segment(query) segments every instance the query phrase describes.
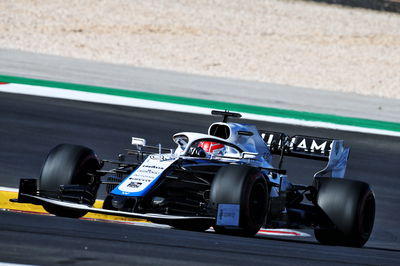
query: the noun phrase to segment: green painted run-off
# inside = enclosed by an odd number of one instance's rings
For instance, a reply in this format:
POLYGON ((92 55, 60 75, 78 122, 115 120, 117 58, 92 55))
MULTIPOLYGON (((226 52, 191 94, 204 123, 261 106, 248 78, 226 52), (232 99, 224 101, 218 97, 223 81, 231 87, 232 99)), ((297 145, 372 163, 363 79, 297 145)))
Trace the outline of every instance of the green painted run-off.
POLYGON ((400 123, 349 117, 338 116, 334 115, 297 111, 257 106, 242 104, 199 99, 184 97, 144 92, 94 86, 70 83, 52 81, 0 75, 0 82, 16 83, 66 89, 71 90, 95 93, 133 98, 178 104, 217 109, 223 110, 226 109, 233 111, 254 114, 296 119, 310 121, 326 122, 341 125, 345 125, 400 132, 400 123))

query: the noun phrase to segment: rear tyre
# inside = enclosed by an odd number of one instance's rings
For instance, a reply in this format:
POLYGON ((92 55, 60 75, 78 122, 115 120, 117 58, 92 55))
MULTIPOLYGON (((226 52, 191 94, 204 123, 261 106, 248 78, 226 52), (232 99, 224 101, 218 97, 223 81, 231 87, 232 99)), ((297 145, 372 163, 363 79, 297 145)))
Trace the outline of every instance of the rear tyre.
POLYGON ((328 245, 337 245, 358 247, 362 247, 368 240, 371 234, 373 227, 375 215, 375 199, 374 194, 368 184, 364 182, 353 180, 326 178, 319 178, 317 181, 318 191, 316 203, 321 212, 319 228, 314 229, 315 237, 320 243, 328 245))
POLYGON ((213 229, 218 233, 247 236, 252 236, 256 234, 265 222, 268 208, 268 193, 266 180, 260 171, 253 167, 242 165, 228 165, 221 168, 217 173, 212 184, 210 194, 210 199, 211 209, 217 214, 219 204, 236 204, 240 206, 239 217, 239 228, 234 228, 215 225, 213 229))
MULTIPOLYGON (((63 198, 63 193, 60 186, 68 186, 75 185, 80 188, 73 192, 73 197, 84 199, 85 203, 93 204, 96 198, 96 195, 99 184, 94 178, 94 172, 100 168, 100 164, 98 159, 94 152, 89 148, 77 145, 67 144, 60 144, 51 150, 43 166, 40 178, 40 194, 46 197, 58 199, 63 198)), ((42 206, 50 213, 59 216, 74 218, 78 218, 83 216, 88 212, 58 206, 50 204, 46 204, 42 206)))

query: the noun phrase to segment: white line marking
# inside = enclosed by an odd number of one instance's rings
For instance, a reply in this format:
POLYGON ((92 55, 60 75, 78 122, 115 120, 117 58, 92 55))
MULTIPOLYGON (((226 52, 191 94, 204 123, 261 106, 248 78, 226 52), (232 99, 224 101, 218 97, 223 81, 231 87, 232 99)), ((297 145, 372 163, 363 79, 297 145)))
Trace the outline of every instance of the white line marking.
MULTIPOLYGON (((64 99, 97 103, 119 105, 124 106, 144 108, 198 114, 209 115, 212 109, 200 107, 170 103, 126 97, 78 91, 29 85, 9 83, 0 86, 0 92, 4 92, 11 93, 64 99)), ((242 117, 245 119, 294 125, 309 127, 314 127, 331 129, 364 133, 400 137, 400 132, 344 125, 325 122, 309 121, 304 120, 278 117, 265 115, 261 115, 246 113, 242 113, 242 117)))
MULTIPOLYGON (((256 234, 259 236, 276 236, 297 237, 310 237, 311 235, 306 233, 290 229, 275 229, 261 228, 259 232, 256 234)), ((173 229, 173 227, 168 225, 162 224, 152 223, 146 222, 126 221, 114 220, 98 219, 88 218, 84 220, 89 220, 105 222, 110 223, 115 223, 131 225, 148 227, 164 229, 173 229)), ((215 233, 214 229, 212 227, 208 229, 205 231, 215 233)))
POLYGON ((21 266, 33 266, 33 264, 22 264, 14 263, 4 262, 0 262, 0 266, 18 266, 16 265, 21 266))
POLYGON ((0 191, 11 192, 18 192, 18 189, 16 188, 6 187, 0 186, 0 191))

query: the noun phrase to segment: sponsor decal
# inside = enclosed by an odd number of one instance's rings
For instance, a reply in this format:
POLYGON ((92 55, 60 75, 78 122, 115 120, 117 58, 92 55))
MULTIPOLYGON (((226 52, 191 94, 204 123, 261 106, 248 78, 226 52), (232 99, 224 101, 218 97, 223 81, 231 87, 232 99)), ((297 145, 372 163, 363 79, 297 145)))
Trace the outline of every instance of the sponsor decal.
POLYGON ((235 227, 239 226, 239 222, 240 206, 239 204, 219 204, 218 207, 216 224, 220 226, 235 226, 235 227))
MULTIPOLYGON (((332 148, 332 140, 321 138, 312 137, 304 136, 294 136, 288 138, 289 144, 289 150, 293 152, 304 152, 309 153, 320 154, 325 156, 329 156, 329 154, 332 148)), ((282 139, 283 133, 276 133, 262 132, 261 136, 270 148, 280 150, 282 146, 282 139)))
POLYGON ((140 187, 141 184, 142 186, 142 183, 140 182, 131 182, 126 186, 132 188, 136 188, 140 187))
POLYGON ((142 164, 138 169, 137 169, 129 176, 117 187, 113 193, 126 195, 139 196, 143 196, 152 186, 156 181, 162 174, 176 159, 167 154, 163 155, 162 153, 161 156, 158 154, 156 155, 150 155, 142 164))
POLYGON ((148 156, 151 157, 149 158, 156 160, 163 161, 167 161, 176 160, 177 158, 178 157, 172 154, 153 154, 148 156))
POLYGON ((291 139, 290 145, 290 149, 294 151, 301 151, 315 153, 327 154, 328 155, 332 147, 332 141, 330 141, 322 139, 305 137, 296 136, 291 139))

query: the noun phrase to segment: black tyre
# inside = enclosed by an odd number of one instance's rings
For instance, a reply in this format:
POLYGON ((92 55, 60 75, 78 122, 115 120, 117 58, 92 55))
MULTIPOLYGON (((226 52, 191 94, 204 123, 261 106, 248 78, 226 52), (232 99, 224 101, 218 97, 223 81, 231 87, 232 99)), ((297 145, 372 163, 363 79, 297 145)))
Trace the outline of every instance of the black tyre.
POLYGON ((373 227, 375 215, 375 199, 374 194, 368 184, 364 182, 353 180, 326 178, 319 178, 317 181, 317 187, 318 191, 316 203, 321 212, 320 219, 320 226, 314 230, 315 236, 320 243, 328 245, 338 245, 358 247, 362 247, 368 240, 371 234, 373 227))
POLYGON ((210 201, 211 207, 216 215, 219 204, 237 204, 240 206, 239 223, 239 228, 228 228, 215 225, 214 228, 217 233, 231 234, 236 235, 252 236, 256 234, 265 222, 268 208, 268 202, 269 196, 266 181, 261 172, 256 168, 243 165, 228 165, 221 168, 217 173, 212 184, 210 194, 210 201))
MULTIPOLYGON (((74 192, 74 196, 80 196, 79 193, 85 198, 86 202, 94 203, 99 184, 94 179, 92 174, 100 167, 99 161, 94 152, 90 149, 82 146, 69 144, 60 144, 50 151, 44 164, 42 170, 40 177, 40 185, 39 187, 41 195, 51 198, 62 198, 62 193, 59 186, 80 185, 87 193, 80 192, 79 189, 74 192)), ((44 207, 49 213, 65 217, 78 218, 83 216, 88 212, 58 206, 49 204, 45 204, 44 207)))

